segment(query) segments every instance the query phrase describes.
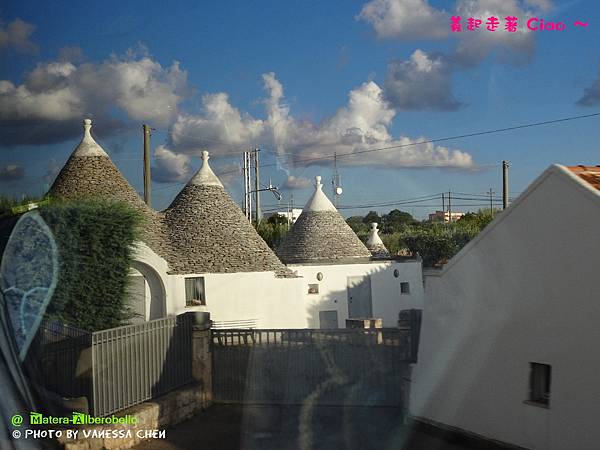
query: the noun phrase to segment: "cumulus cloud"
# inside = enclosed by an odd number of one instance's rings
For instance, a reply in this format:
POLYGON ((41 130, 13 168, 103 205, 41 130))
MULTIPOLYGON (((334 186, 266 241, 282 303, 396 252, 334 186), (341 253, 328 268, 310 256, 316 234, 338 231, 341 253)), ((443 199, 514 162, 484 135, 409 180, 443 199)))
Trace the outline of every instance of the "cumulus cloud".
POLYGON ((25 170, 22 166, 16 165, 6 165, 4 166, 0 166, 0 182, 7 182, 20 180, 24 178, 25 174, 25 170))
POLYGON ((408 137, 395 138, 388 132, 397 111, 384 97, 381 87, 373 81, 366 82, 349 92, 347 105, 339 108, 336 113, 319 124, 307 121, 300 121, 291 115, 289 106, 285 102, 283 87, 272 72, 263 76, 264 86, 268 94, 264 102, 266 113, 266 119, 257 119, 231 105, 226 94, 216 94, 204 97, 204 112, 199 115, 180 115, 172 128, 170 145, 176 153, 198 154, 200 150, 208 148, 215 156, 236 153, 257 143, 273 149, 278 157, 278 161, 290 167, 312 164, 331 164, 330 156, 337 152, 339 164, 390 167, 419 167, 426 166, 466 168, 475 166, 471 156, 464 152, 430 144, 419 144, 408 137), (363 153, 369 149, 399 145, 401 149, 363 153))
POLYGON ((5 26, 0 19, 0 49, 13 49, 20 52, 33 52, 37 51, 37 47, 30 39, 31 34, 35 31, 35 26, 29 23, 17 18, 5 26))
POLYGON ((467 65, 475 64, 492 54, 496 54, 500 62, 519 64, 527 62, 533 54, 535 49, 535 35, 525 26, 526 19, 539 11, 538 3, 546 3, 550 6, 549 2, 522 2, 518 0, 457 0, 455 13, 465 19, 470 17, 481 18, 483 22, 481 32, 461 32, 459 38, 459 43, 455 51, 455 57, 457 62, 467 65), (516 33, 505 31, 504 18, 509 16, 517 17, 519 21, 516 33), (492 16, 499 18, 501 26, 494 32, 485 31, 485 21, 492 16))
POLYGON ((242 113, 229 102, 227 93, 205 94, 202 99, 202 113, 198 115, 180 114, 176 119, 172 127, 171 136, 174 146, 180 149, 184 149, 189 152, 197 152, 208 146, 212 148, 227 149, 237 148, 239 153, 240 147, 258 143, 258 139, 263 132, 264 125, 262 120, 253 118, 248 114, 242 113))
POLYGON ((27 144, 45 144, 61 141, 80 134, 80 129, 70 126, 85 116, 98 118, 119 128, 119 121, 112 116, 113 109, 117 109, 130 119, 149 122, 158 126, 168 125, 178 113, 178 105, 189 93, 186 71, 181 70, 177 62, 165 68, 148 56, 140 57, 129 55, 122 58, 116 56, 102 62, 78 64, 67 61, 41 63, 26 76, 22 84, 17 85, 7 80, 0 80, 0 116, 1 144, 10 145, 27 144), (24 133, 25 128, 30 132, 24 133))
POLYGON ((595 106, 600 105, 600 73, 594 82, 593 82, 591 86, 585 89, 583 94, 581 98, 577 102, 578 105, 585 106, 595 106))
POLYGON ((448 26, 450 15, 443 10, 438 10, 430 6, 427 0, 373 0, 364 5, 357 19, 366 21, 373 26, 378 37, 383 38, 416 39, 424 38, 433 39, 446 38, 450 31, 448 26))
POLYGON ((298 177, 291 175, 290 174, 285 181, 281 189, 295 190, 306 189, 312 186, 311 180, 307 178, 302 176, 298 177))
POLYGON ((163 145, 159 145, 154 152, 154 157, 155 165, 152 169, 151 174, 153 180, 159 182, 187 182, 191 176, 190 156, 183 154, 176 154, 163 145))
POLYGON ((456 0, 450 11, 434 8, 425 0, 372 0, 365 4, 357 18, 365 21, 372 25, 378 37, 384 39, 436 39, 451 36, 458 40, 457 46, 450 56, 458 62, 465 65, 475 64, 492 54, 496 54, 501 62, 521 64, 529 60, 535 49, 535 35, 525 27, 525 19, 541 12, 549 11, 553 6, 552 0, 456 0), (503 19, 508 16, 517 17, 520 21, 517 32, 506 32, 503 19), (461 16, 464 30, 459 33, 450 33, 450 16, 461 16), (500 19, 500 27, 494 32, 485 31, 485 22, 490 15, 500 19), (481 19, 483 23, 479 31, 466 31, 466 20, 471 17, 481 19))
POLYGON ((452 93, 452 70, 451 65, 443 55, 432 56, 421 50, 417 49, 408 60, 393 61, 389 64, 384 85, 384 94, 386 99, 395 107, 402 110, 456 110, 461 106, 452 93))

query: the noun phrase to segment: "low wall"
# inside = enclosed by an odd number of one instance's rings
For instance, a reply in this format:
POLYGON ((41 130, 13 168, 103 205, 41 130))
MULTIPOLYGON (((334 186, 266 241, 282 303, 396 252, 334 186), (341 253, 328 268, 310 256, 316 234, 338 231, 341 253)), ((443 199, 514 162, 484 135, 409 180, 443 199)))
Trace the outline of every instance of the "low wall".
POLYGON ((152 437, 151 432, 160 433, 164 430, 190 418, 197 413, 209 407, 212 402, 212 394, 202 389, 200 385, 195 384, 181 388, 154 400, 140 404, 119 413, 118 416, 124 416, 129 415, 137 418, 137 423, 129 425, 122 424, 112 425, 84 426, 77 428, 78 432, 76 440, 67 438, 65 433, 58 440, 60 447, 66 450, 99 450, 103 449, 114 450, 129 449, 143 441, 152 437), (126 436, 117 438, 118 433, 126 436))

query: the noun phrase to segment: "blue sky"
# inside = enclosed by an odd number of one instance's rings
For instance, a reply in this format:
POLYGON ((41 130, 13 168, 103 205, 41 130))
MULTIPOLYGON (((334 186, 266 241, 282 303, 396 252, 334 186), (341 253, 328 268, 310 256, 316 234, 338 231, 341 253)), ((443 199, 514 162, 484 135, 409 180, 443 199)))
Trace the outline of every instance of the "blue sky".
MULTIPOLYGON (((199 153, 206 148, 213 156, 211 162, 235 200, 241 200, 240 152, 259 145, 265 165, 262 180, 282 187, 284 206, 293 194, 295 205, 302 205, 311 193, 311 178, 320 173, 329 187, 333 165, 328 156, 398 145, 405 147, 338 158, 344 192, 340 205, 370 205, 449 191, 483 194, 490 188, 501 193, 501 160, 510 161, 511 194, 518 194, 551 163, 599 165, 597 144, 600 136, 597 117, 503 133, 454 140, 426 146, 414 142, 598 112, 600 108, 600 8, 595 1, 506 0, 454 1, 392 0, 328 2, 147 2, 57 2, 49 9, 31 1, 8 2, 0 11, 0 192, 11 195, 42 194, 78 142, 84 116, 94 118, 93 133, 134 187, 141 192, 141 123, 148 123, 157 129, 153 136, 154 207, 165 208, 200 164, 199 153), (449 32, 451 15, 461 15, 466 28, 466 17, 518 16, 519 33, 476 31, 449 32), (526 31, 525 23, 531 16, 567 25, 564 31, 526 31), (572 26, 577 19, 590 24, 586 28, 572 26), (321 158, 309 164, 301 160, 321 158)), ((434 202, 422 206, 400 207, 421 218, 435 209, 434 202)), ((344 215, 368 213, 368 209, 344 209, 344 215)), ((266 194, 262 204, 277 206, 274 198, 266 194)), ((392 206, 370 208, 386 213, 392 206)))

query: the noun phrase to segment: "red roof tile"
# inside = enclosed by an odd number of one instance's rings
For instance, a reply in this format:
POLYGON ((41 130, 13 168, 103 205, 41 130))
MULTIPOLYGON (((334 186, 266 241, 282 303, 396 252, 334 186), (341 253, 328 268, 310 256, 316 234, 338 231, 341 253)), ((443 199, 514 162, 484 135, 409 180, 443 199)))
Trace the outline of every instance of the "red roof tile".
POLYGON ((600 166, 589 166, 580 165, 576 166, 567 166, 568 169, 573 173, 596 189, 600 191, 600 166))

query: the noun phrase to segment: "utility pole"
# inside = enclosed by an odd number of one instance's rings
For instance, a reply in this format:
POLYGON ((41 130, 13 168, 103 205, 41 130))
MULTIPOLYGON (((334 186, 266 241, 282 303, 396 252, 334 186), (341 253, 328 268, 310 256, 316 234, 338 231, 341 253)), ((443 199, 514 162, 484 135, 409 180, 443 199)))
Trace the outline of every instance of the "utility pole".
POLYGON ((449 189, 448 196, 448 222, 450 222, 452 221, 451 202, 451 192, 449 189))
POLYGON ((249 221, 250 204, 249 199, 249 160, 248 153, 246 150, 243 154, 243 168, 244 188, 244 192, 243 209, 246 217, 249 221))
POLYGON ((494 192, 493 192, 492 188, 489 189, 490 203, 490 213, 493 217, 494 214, 493 207, 493 196, 494 192))
POLYGON ((245 212, 246 212, 247 221, 252 222, 252 189, 251 176, 252 156, 250 151, 246 151, 244 154, 246 171, 245 186, 245 202, 247 207, 245 212))
POLYGON ((503 210, 507 209, 508 205, 509 192, 508 187, 508 174, 509 164, 505 159, 502 163, 503 175, 503 210))
POLYGON ((338 208, 339 206, 339 198, 342 193, 342 189, 340 184, 340 176, 337 169, 337 153, 334 152, 334 164, 332 182, 332 186, 334 202, 335 207, 338 208))
POLYGON ((442 204, 442 211, 444 214, 445 210, 445 194, 443 193, 441 194, 442 204))
POLYGON ((255 177, 255 219, 258 225, 262 215, 260 209, 260 185, 259 162, 259 153, 260 149, 255 147, 254 151, 255 177))
POLYGON ((144 151, 143 155, 144 163, 143 167, 144 189, 144 200, 147 205, 151 207, 151 185, 150 152, 150 144, 151 128, 147 124, 143 124, 143 133, 144 151))

